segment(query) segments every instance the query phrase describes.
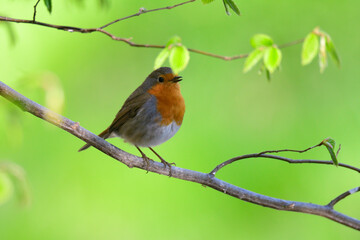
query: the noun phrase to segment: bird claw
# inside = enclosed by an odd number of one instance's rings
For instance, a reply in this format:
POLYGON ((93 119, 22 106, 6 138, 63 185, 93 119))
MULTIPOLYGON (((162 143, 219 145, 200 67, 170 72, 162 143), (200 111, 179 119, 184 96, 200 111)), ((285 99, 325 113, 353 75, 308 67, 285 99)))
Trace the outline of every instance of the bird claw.
POLYGON ((167 176, 171 177, 172 175, 172 171, 171 167, 172 165, 176 166, 176 164, 174 162, 170 163, 161 158, 160 159, 163 164, 164 164, 164 168, 166 168, 167 165, 169 168, 169 175, 167 176))
POLYGON ((150 147, 148 148, 162 161, 160 162, 164 164, 164 166, 165 170, 167 165, 169 168, 169 175, 167 176, 171 177, 172 176, 172 172, 171 165, 177 165, 173 162, 174 163, 170 163, 166 161, 157 153, 150 147))
POLYGON ((146 170, 146 174, 147 173, 149 172, 149 168, 150 162, 148 162, 152 159, 148 158, 145 154, 142 154, 142 157, 144 161, 144 165, 143 165, 146 170))

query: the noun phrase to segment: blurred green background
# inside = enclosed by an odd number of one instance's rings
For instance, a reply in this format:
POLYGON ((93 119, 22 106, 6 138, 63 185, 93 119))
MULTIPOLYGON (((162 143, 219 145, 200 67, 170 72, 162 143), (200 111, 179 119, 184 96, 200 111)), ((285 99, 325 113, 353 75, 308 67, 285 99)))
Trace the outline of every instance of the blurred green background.
MULTIPOLYGON (((243 16, 226 15, 220 0, 205 6, 199 1, 175 9, 146 14, 113 25, 107 29, 117 36, 130 37, 137 43, 165 44, 173 35, 180 35, 185 46, 224 55, 234 55, 252 51, 248 40, 256 33, 270 34, 278 45, 302 38, 317 25, 332 36, 342 61, 341 69, 336 68, 332 61, 324 73, 320 75, 317 60, 305 68, 300 65, 301 44, 284 49, 281 71, 274 74, 270 83, 255 70, 242 74, 244 59, 228 62, 192 53, 189 65, 183 72, 182 90, 187 107, 183 126, 176 136, 156 149, 164 158, 180 167, 206 172, 228 158, 244 154, 283 148, 303 149, 316 144, 330 136, 343 145, 338 161, 360 167, 359 141, 360 119, 359 75, 360 35, 358 27, 360 2, 327 0, 313 1, 264 0, 252 1, 236 1, 243 16)), ((19 110, 0 97, 0 160, 12 161, 22 166, 26 172, 32 199, 30 206, 22 207, 14 197, 0 207, 0 239, 220 239, 354 239, 360 237, 357 231, 323 218, 305 214, 279 211, 244 202, 200 185, 126 167, 93 148, 78 154, 83 142, 62 130, 19 110)), ((13 24, 17 41, 12 45, 6 29, 0 26, 0 79, 41 104, 45 104, 44 94, 34 88, 21 86, 37 79, 50 78, 62 85, 65 102, 63 114, 96 134, 102 131, 112 120, 124 101, 152 70, 159 49, 133 48, 99 33, 86 34, 72 33, 26 24, 13 24)), ((341 193, 359 185, 359 175, 347 169, 317 165, 292 165, 268 159, 251 159, 236 163, 220 171, 218 177, 238 186, 263 194, 283 199, 325 204, 341 193)), ((117 18, 136 13, 141 6, 149 9, 175 4, 181 1, 111 1, 108 7, 100 8, 98 1, 54 1, 52 15, 48 13, 43 3, 39 3, 37 20, 57 24, 84 27, 99 27, 117 18)), ((1 0, 1 14, 9 17, 32 19, 34 1, 19 1, 1 0)), ((360 219, 360 194, 355 194, 336 205, 336 210, 360 219)), ((327 149, 323 148, 301 155, 291 154, 286 156, 329 160, 327 149)), ((113 138, 112 143, 124 150, 138 155, 136 148, 113 138)))

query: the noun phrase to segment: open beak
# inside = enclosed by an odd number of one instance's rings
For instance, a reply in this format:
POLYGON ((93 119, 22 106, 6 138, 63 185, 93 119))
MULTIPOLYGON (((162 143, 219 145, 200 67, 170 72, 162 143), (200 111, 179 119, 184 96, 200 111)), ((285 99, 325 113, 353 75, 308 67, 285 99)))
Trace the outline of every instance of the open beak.
POLYGON ((176 83, 182 80, 182 77, 180 76, 175 76, 171 81, 175 83, 176 83))

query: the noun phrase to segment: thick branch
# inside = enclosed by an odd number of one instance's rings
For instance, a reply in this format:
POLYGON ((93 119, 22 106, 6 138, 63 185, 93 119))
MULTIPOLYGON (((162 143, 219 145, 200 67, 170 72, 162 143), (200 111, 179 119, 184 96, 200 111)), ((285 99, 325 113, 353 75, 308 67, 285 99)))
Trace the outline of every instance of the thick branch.
MULTIPOLYGON (((355 229, 360 230, 360 221, 356 219, 343 214, 332 209, 333 207, 294 201, 289 201, 270 197, 253 192, 247 190, 231 184, 214 177, 213 175, 173 166, 172 169, 172 177, 202 184, 229 195, 248 202, 263 206, 280 210, 306 213, 325 217, 332 220, 355 229)), ((134 167, 146 170, 167 176, 169 173, 162 163, 151 161, 147 168, 143 159, 139 157, 132 155, 117 148, 101 138, 82 127, 79 124, 53 112, 25 97, 9 87, 0 81, 0 94, 23 110, 49 122, 65 130, 88 143, 108 155, 130 167, 134 167)))

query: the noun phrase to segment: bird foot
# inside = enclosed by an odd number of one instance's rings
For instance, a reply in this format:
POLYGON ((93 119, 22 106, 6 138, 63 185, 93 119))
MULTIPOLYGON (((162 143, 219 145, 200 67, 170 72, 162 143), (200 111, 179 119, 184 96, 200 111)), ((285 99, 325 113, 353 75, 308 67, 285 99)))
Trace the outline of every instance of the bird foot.
POLYGON ((145 154, 141 152, 143 160, 144 160, 144 168, 146 169, 146 173, 150 172, 149 171, 149 167, 150 161, 151 159, 145 155, 145 154))
POLYGON ((177 166, 176 165, 173 161, 173 163, 170 163, 166 161, 157 153, 150 147, 148 148, 162 161, 160 162, 164 164, 164 166, 165 170, 168 165, 169 169, 169 175, 167 176, 171 177, 172 175, 172 171, 171 166, 173 165, 177 166))
POLYGON ((161 162, 164 164, 164 168, 166 168, 167 165, 169 168, 169 175, 167 176, 171 177, 172 175, 172 169, 171 167, 172 165, 176 166, 176 164, 174 162, 170 163, 166 161, 162 158, 160 158, 161 162))

